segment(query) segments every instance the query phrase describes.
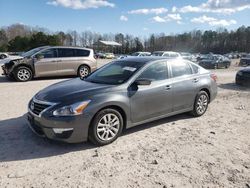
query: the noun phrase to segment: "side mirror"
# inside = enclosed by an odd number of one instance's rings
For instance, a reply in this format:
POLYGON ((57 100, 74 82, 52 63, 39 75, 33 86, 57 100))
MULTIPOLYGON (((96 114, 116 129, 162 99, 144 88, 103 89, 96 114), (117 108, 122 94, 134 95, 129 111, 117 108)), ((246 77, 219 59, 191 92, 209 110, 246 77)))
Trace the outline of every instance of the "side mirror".
POLYGON ((134 83, 137 85, 145 85, 143 86, 150 85, 151 84, 151 80, 147 79, 137 79, 134 83))
POLYGON ((44 55, 40 54, 37 54, 35 57, 39 60, 44 58, 44 55))

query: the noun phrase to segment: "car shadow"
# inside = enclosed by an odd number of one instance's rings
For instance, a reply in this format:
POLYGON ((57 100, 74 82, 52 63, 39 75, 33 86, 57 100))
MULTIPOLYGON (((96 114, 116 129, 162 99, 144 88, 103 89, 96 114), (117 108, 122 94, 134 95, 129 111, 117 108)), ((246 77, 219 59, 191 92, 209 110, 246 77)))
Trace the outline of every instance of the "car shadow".
POLYGON ((239 91, 249 91, 250 89, 250 87, 238 85, 235 83, 227 83, 225 84, 218 84, 218 87, 222 89, 230 90, 239 91))
MULTIPOLYGON (((46 138, 39 137, 30 130, 28 126, 27 116, 26 114, 21 117, 0 121, 0 162, 15 161, 26 160, 40 158, 46 158, 51 156, 55 156, 77 151, 88 150, 98 147, 88 142, 75 144, 69 144, 50 140, 46 138)), ((122 135, 123 136, 127 135, 163 124, 172 122, 172 124, 169 124, 174 126, 174 122, 181 119, 187 119, 192 117, 186 114, 180 114, 172 117, 166 118, 134 127, 124 131, 122 135)))
MULTIPOLYGON (((77 76, 62 76, 58 77, 43 77, 35 78, 29 81, 30 82, 42 81, 57 80, 63 80, 77 78, 77 76)), ((4 82, 7 83, 5 82, 12 83, 16 83, 18 82, 14 80, 14 79, 3 76, 0 76, 0 84, 1 82, 4 83, 4 82)))

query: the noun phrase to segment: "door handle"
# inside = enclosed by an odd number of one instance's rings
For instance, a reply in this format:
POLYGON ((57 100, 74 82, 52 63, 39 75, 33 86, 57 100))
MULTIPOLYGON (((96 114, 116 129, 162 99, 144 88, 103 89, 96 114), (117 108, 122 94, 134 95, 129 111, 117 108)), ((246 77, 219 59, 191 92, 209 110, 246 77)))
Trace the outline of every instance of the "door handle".
POLYGON ((193 81, 195 83, 196 83, 200 80, 198 78, 194 78, 193 81))
POLYGON ((62 60, 58 60, 57 62, 62 62, 62 60))
POLYGON ((173 87, 170 85, 169 85, 165 86, 166 91, 167 90, 169 90, 173 87))

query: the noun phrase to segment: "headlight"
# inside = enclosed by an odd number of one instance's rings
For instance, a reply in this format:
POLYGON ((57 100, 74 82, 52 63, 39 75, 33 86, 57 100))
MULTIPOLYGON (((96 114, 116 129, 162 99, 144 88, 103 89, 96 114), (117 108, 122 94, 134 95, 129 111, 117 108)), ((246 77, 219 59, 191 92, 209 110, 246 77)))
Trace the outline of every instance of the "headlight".
POLYGON ((240 70, 237 74, 240 76, 244 75, 243 74, 240 70))
POLYGON ((90 100, 86 101, 80 102, 74 104, 62 107, 54 111, 53 114, 55 116, 73 116, 77 115, 82 114, 84 110, 90 102, 90 100))

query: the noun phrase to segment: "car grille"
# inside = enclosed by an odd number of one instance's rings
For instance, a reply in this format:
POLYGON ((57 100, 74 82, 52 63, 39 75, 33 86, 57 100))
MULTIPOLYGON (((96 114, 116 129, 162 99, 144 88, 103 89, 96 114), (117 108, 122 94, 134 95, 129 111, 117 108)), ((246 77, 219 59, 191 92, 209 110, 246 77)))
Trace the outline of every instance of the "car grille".
POLYGON ((31 111, 35 114, 39 116, 41 113, 43 111, 51 106, 51 105, 38 102, 35 102, 33 99, 30 103, 30 107, 29 107, 31 111))

